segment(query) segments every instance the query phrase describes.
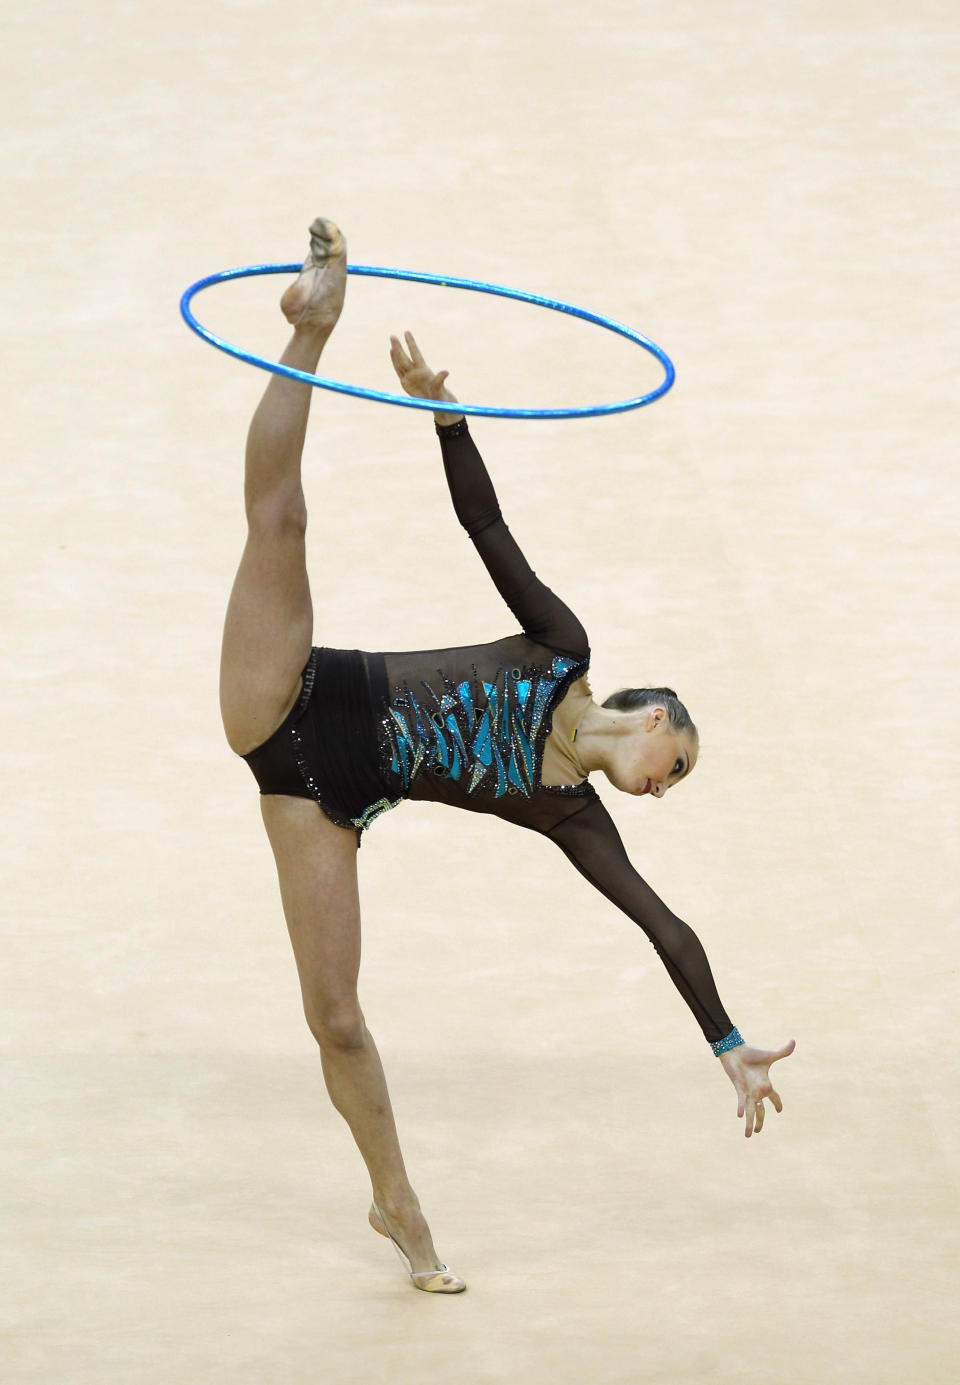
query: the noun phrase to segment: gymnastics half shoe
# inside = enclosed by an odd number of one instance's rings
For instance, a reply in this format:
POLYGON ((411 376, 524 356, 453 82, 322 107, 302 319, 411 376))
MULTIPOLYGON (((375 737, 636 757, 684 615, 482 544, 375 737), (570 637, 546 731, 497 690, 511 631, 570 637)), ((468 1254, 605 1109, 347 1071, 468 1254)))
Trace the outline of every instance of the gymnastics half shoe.
POLYGON ((416 1272, 412 1271, 410 1261, 396 1240, 389 1231, 386 1220, 376 1203, 373 1202, 369 1219, 373 1229, 390 1240, 415 1288, 428 1292, 449 1294, 463 1292, 467 1287, 465 1281, 451 1271, 445 1263, 440 1269, 416 1272))

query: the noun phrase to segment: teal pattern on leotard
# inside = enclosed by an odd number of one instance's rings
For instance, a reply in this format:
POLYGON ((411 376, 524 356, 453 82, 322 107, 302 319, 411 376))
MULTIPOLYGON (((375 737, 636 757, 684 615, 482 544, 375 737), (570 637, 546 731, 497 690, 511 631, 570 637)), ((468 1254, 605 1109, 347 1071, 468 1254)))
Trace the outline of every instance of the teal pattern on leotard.
POLYGON ((555 654, 548 669, 503 669, 493 683, 475 677, 455 684, 443 677, 440 692, 424 680, 417 695, 407 685, 396 692, 383 723, 391 772, 399 777, 405 793, 422 767, 462 783, 468 792, 489 791, 496 797, 518 793, 529 797, 536 787, 538 738, 554 691, 579 661, 555 654))

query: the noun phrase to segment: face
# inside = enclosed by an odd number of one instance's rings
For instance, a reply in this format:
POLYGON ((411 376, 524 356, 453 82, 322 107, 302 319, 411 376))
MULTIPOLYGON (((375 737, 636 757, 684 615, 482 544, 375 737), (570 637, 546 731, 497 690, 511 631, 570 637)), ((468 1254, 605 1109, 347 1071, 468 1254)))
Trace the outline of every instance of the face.
POLYGON ((637 796, 649 794, 661 799, 669 789, 681 781, 695 767, 698 751, 697 739, 688 732, 677 733, 670 725, 665 708, 649 707, 639 712, 636 726, 625 740, 618 759, 616 786, 637 796))

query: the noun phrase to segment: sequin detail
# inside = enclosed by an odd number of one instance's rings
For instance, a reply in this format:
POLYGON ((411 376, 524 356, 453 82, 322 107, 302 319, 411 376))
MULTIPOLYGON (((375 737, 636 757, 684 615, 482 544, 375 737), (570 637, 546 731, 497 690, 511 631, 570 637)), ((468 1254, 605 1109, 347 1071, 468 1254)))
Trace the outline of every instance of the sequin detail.
POLYGON ((374 804, 366 808, 361 816, 351 820, 355 826, 362 829, 368 828, 373 821, 384 813, 398 806, 402 799, 391 800, 385 797, 374 804))
POLYGON ((719 1056, 723 1053, 739 1046, 744 1045, 744 1041, 737 1028, 733 1028, 727 1036, 717 1041, 713 1041, 711 1045, 714 1055, 719 1056))
POLYGON ((317 673, 317 666, 320 652, 320 648, 313 648, 309 660, 302 673, 302 687, 297 706, 298 712, 303 711, 308 704, 312 695, 317 673))
POLYGON ((438 669, 436 688, 424 679, 416 695, 406 684, 397 689, 381 724, 383 761, 402 786, 405 795, 421 767, 462 783, 468 793, 491 792, 496 798, 518 793, 529 798, 539 786, 537 782, 541 743, 550 727, 547 713, 561 687, 584 662, 555 654, 548 669, 539 668, 500 670, 492 683, 480 679, 474 666, 472 679, 453 684, 438 669))

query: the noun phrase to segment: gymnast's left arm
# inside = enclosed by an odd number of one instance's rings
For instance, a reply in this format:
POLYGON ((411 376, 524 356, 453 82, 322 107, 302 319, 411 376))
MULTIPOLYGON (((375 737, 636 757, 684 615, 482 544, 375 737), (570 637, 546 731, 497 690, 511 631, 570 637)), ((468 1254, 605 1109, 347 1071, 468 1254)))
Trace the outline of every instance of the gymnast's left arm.
POLYGON ((391 337, 391 359, 405 391, 414 397, 438 401, 436 414, 445 474, 457 519, 467 532, 495 587, 527 636, 535 642, 576 659, 589 657, 587 634, 573 611, 538 577, 512 535, 502 515, 493 483, 466 425, 465 417, 447 409, 456 410, 456 401, 445 385, 448 371, 433 372, 425 362, 411 333, 407 332, 405 350, 397 337, 391 337), (459 423, 464 426, 450 430, 450 425, 459 423))
POLYGON ((761 1131, 764 1118, 763 1099, 768 1098, 779 1113, 783 1102, 769 1080, 770 1065, 794 1052, 794 1040, 778 1050, 768 1051, 748 1046, 733 1025, 720 1000, 705 951, 693 929, 670 910, 632 866, 616 827, 599 798, 594 798, 588 805, 560 822, 547 832, 580 873, 597 889, 632 918, 646 934, 734 1086, 738 1097, 738 1118, 745 1118, 745 1136, 761 1131))

